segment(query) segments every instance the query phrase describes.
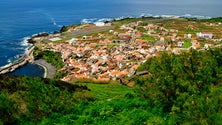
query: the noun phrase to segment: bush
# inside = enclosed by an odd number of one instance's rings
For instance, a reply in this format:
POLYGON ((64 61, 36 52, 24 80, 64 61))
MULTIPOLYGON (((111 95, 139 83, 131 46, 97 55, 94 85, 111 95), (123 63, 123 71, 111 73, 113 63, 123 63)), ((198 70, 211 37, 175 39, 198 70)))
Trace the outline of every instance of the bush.
POLYGON ((0 119, 3 124, 20 124, 29 123, 35 124, 47 117, 51 116, 51 114, 55 114, 62 115, 71 113, 72 111, 79 102, 85 99, 91 100, 92 96, 87 95, 88 89, 86 86, 74 85, 65 82, 46 79, 37 78, 23 77, 14 77, 0 76, 0 89, 1 87, 0 94, 0 119), (82 91, 83 96, 79 96, 82 91))
POLYGON ((18 107, 14 100, 11 98, 9 96, 7 92, 1 91, 0 94, 0 114, 1 118, 0 116, 0 121, 5 124, 17 124, 18 120, 19 119, 15 116, 18 114, 18 107))
POLYGON ((58 69, 61 69, 64 65, 64 64, 61 57, 61 53, 57 52, 47 51, 42 51, 40 50, 36 47, 34 50, 34 58, 37 59, 41 59, 41 58, 46 60, 47 62, 52 64, 53 65, 58 69))

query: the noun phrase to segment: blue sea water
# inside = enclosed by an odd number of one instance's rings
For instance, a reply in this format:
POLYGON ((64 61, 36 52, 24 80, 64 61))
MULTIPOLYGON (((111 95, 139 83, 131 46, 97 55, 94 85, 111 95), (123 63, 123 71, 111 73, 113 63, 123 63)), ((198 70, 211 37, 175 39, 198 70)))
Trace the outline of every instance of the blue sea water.
MULTIPOLYGON (((68 25, 76 23, 84 23, 96 21, 103 18, 107 18, 128 17, 126 16, 136 17, 144 15, 146 16, 167 15, 171 15, 192 17, 215 17, 222 16, 222 0, 185 0, 187 1, 178 0, 112 0, 108 1, 104 0, 83 0, 79 1, 75 0, 0 0, 0 66, 3 66, 17 59, 19 55, 23 55, 24 51, 29 45, 24 37, 27 37, 40 32, 52 32, 60 29, 62 25, 68 25)), ((37 73, 42 71, 36 70, 31 69, 34 68, 38 68, 38 66, 33 65, 29 65, 24 67, 15 73, 17 75, 32 75, 37 73)))

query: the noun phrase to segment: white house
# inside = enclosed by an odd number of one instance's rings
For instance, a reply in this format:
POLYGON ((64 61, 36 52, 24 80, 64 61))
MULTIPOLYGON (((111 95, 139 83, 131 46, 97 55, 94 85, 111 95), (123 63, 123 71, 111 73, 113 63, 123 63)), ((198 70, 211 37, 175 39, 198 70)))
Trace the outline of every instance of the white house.
POLYGON ((156 48, 155 47, 151 47, 150 49, 149 47, 149 51, 152 55, 156 50, 156 48))
POLYGON ((113 30, 109 30, 109 33, 113 33, 114 31, 113 30))
POLYGON ((188 34, 187 37, 188 38, 192 38, 192 34, 188 34))
POLYGON ((212 33, 202 32, 204 33, 200 32, 195 34, 198 36, 196 37, 203 38, 207 38, 212 39, 213 38, 213 34, 212 33))
POLYGON ((53 42, 56 41, 63 40, 59 37, 55 37, 50 39, 49 40, 53 42))
POLYGON ((97 26, 101 26, 99 27, 104 26, 105 26, 105 23, 103 22, 97 22, 93 23, 97 26))
POLYGON ((70 45, 75 44, 78 40, 78 38, 72 38, 71 40, 67 41, 70 45))
POLYGON ((87 36, 82 36, 82 39, 87 39, 87 36))
POLYGON ((208 49, 213 45, 209 44, 205 44, 204 47, 206 49, 208 49))
POLYGON ((178 42, 177 45, 179 47, 183 47, 184 43, 185 42, 178 42))

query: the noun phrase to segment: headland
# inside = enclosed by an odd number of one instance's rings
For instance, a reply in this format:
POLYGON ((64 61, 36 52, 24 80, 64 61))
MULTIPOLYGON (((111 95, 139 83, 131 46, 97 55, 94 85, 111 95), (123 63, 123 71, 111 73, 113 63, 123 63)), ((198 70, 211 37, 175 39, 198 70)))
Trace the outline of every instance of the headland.
MULTIPOLYGON (((167 18, 156 17, 158 18, 150 17, 143 17, 141 18, 127 18, 120 20, 107 21, 94 24, 81 24, 66 26, 62 27, 61 32, 54 32, 53 34, 41 33, 33 36, 28 40, 40 51, 46 51, 59 52, 64 65, 62 68, 57 70, 43 60, 36 61, 38 64, 46 68, 46 71, 50 78, 53 78, 54 72, 62 72, 66 74, 61 80, 68 81, 76 79, 91 79, 95 81, 102 81, 117 80, 124 81, 125 78, 135 76, 138 67, 146 61, 147 59, 159 56, 161 53, 165 52, 171 54, 179 54, 184 52, 188 52, 192 50, 197 50, 199 51, 209 49, 216 47, 221 47, 222 35, 221 31, 222 27, 221 21, 217 21, 222 18, 208 19, 182 18, 169 17, 167 18)), ((24 62, 27 63, 28 59, 32 59, 34 47, 24 56, 22 60, 7 67, 1 72, 4 73, 11 71, 18 66, 22 66, 24 62)))
POLYGON ((126 19, 103 22, 95 24, 88 24, 74 25, 63 27, 60 33, 56 33, 45 36, 32 37, 31 41, 34 41, 36 47, 41 51, 51 51, 60 53, 64 66, 58 71, 67 73, 61 80, 68 81, 78 79, 91 79, 95 81, 102 81, 117 80, 124 81, 125 78, 135 76, 138 67, 146 61, 147 59, 159 56, 161 53, 165 52, 169 54, 180 54, 184 52, 188 52, 194 50, 200 51, 210 49, 216 47, 221 47, 222 36, 221 32, 222 26, 221 22, 216 19, 204 19, 182 18, 171 18, 173 17, 165 18, 144 17, 142 18, 126 18, 126 19))

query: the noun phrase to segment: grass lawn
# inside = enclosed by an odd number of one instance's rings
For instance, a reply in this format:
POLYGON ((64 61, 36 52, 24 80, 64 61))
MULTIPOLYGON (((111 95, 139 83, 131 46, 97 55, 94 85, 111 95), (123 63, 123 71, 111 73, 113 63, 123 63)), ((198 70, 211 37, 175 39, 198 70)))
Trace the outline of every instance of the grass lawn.
POLYGON ((188 47, 192 46, 191 40, 189 39, 185 39, 184 43, 183 48, 190 48, 188 47))
POLYGON ((124 96, 128 93, 134 93, 134 88, 131 88, 127 86, 124 86, 120 84, 103 84, 87 83, 79 83, 82 85, 86 85, 90 90, 90 92, 92 92, 96 100, 102 100, 100 101, 111 99, 115 99, 124 98, 124 96))

